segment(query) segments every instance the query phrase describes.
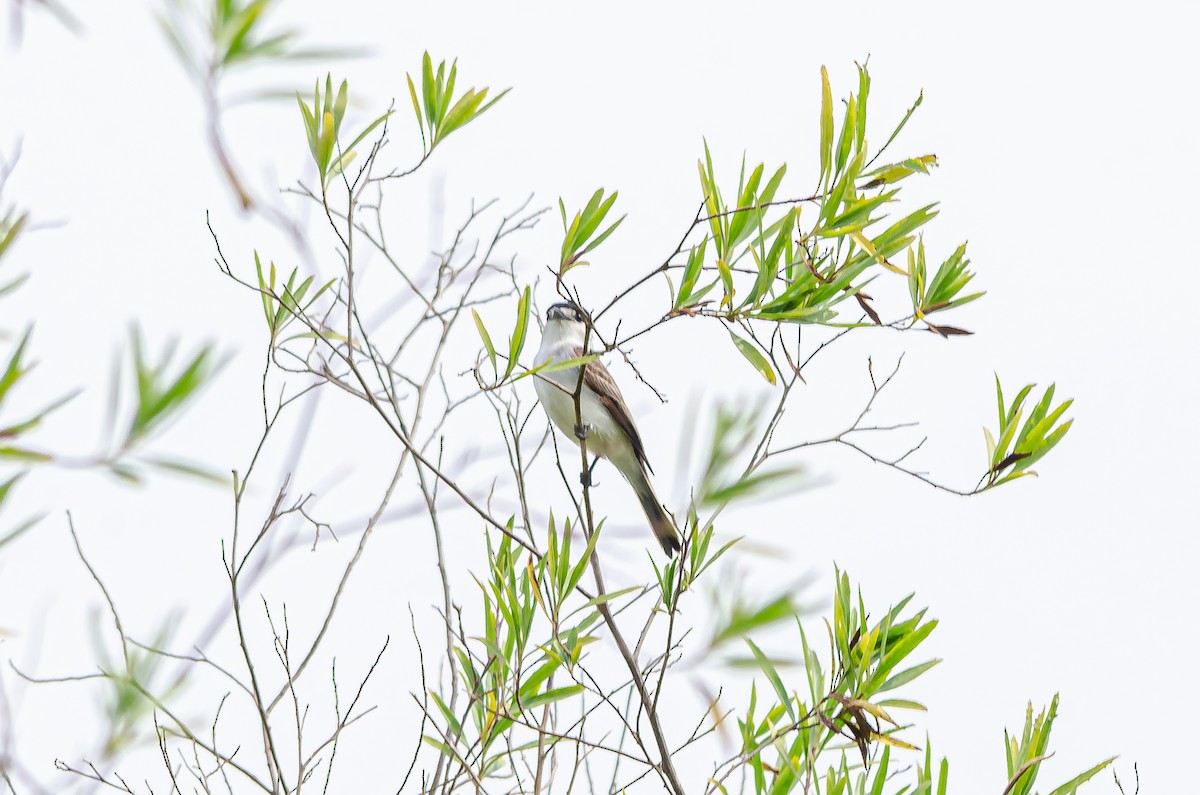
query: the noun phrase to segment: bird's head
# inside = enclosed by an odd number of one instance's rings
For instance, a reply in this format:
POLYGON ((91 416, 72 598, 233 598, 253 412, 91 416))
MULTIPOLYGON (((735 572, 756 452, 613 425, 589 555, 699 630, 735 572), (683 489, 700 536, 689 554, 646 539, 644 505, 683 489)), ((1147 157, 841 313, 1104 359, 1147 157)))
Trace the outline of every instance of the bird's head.
POLYGON ((561 302, 552 305, 548 308, 546 318, 548 323, 561 323, 571 325, 577 324, 581 329, 585 323, 585 317, 581 309, 575 304, 571 302, 561 302))

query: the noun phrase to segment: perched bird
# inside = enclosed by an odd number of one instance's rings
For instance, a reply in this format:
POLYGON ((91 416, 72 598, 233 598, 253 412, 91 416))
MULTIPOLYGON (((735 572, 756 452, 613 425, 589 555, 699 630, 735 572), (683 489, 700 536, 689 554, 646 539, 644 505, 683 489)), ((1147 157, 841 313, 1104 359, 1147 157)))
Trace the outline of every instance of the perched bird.
MULTIPOLYGON (((581 429, 577 420, 574 394, 579 383, 580 371, 578 367, 557 370, 535 377, 535 386, 542 406, 553 423, 566 437, 579 444, 579 434, 585 435, 587 451, 610 461, 634 489, 654 533, 668 556, 679 550, 680 542, 674 524, 659 500, 649 480, 651 472, 642 440, 614 379, 598 359, 583 366, 583 383, 580 397, 581 429)), ((562 302, 549 307, 536 362, 563 361, 583 356, 587 322, 582 311, 574 303, 562 302)))

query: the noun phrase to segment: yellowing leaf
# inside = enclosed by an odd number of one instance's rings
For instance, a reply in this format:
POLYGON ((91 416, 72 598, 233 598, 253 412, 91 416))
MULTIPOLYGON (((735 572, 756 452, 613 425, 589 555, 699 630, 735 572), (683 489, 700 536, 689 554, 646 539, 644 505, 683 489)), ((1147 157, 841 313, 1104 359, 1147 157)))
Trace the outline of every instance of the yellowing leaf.
POLYGON ((888 262, 886 258, 880 255, 874 245, 860 231, 856 231, 849 234, 855 243, 861 248, 879 264, 886 269, 899 275, 908 276, 908 272, 888 262))

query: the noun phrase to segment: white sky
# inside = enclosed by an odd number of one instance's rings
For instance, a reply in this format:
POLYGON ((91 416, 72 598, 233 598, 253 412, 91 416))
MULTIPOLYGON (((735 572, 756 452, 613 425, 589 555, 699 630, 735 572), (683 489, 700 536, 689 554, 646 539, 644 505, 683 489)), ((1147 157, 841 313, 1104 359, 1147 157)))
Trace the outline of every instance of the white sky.
MULTIPOLYGON (((927 234, 932 256, 943 257, 965 239, 986 298, 954 315, 977 336, 945 342, 928 335, 863 335, 818 367, 797 407, 798 432, 814 436, 847 424, 868 394, 864 362, 908 357, 879 420, 920 420, 930 438, 917 463, 951 484, 972 485, 983 457, 982 423, 994 423, 993 370, 1010 391, 1031 380, 1076 398, 1074 429, 1033 478, 970 501, 950 496, 842 452, 822 448, 800 460, 827 485, 732 516, 723 531, 787 549, 787 556, 742 558, 764 593, 815 573, 810 599, 825 605, 834 561, 852 573, 878 611, 912 590, 941 622, 927 649, 946 661, 909 690, 930 707, 912 737, 928 732, 960 791, 1000 791, 1004 778, 1001 732, 1059 691, 1063 698, 1043 790, 1114 753, 1124 781, 1138 763, 1145 792, 1182 791, 1188 775, 1181 724, 1199 705, 1186 677, 1198 648, 1191 622, 1198 604, 1194 503, 1199 387, 1194 307, 1200 284, 1192 239, 1197 209, 1195 4, 957 3, 600 5, 581 13, 564 4, 332 4, 291 0, 277 17, 320 45, 365 45, 371 57, 251 76, 248 88, 305 86, 328 68, 350 79, 355 125, 398 98, 393 155, 406 163, 417 149, 404 81, 424 50, 460 61, 460 85, 514 86, 511 95, 438 152, 427 173, 390 198, 399 248, 416 259, 447 238, 472 198, 581 204, 597 186, 620 190, 625 222, 579 283, 597 303, 670 253, 700 200, 694 169, 705 136, 727 180, 741 158, 790 165, 788 186, 808 186, 815 171, 820 65, 828 65, 836 98, 853 88, 854 60, 871 55, 871 140, 881 142, 922 87, 926 101, 894 148, 895 155, 938 153, 942 166, 905 193, 943 203, 927 234), (442 229, 428 207, 433 184, 445 191, 442 229)), ((0 56, 0 148, 23 140, 23 159, 5 197, 64 225, 26 237, 3 267, 33 273, 22 293, 2 303, 6 330, 36 319, 37 382, 24 397, 30 407, 79 384, 88 390, 42 437, 47 445, 82 455, 96 449, 113 352, 136 318, 156 345, 176 335, 189 347, 210 339, 235 356, 205 401, 158 443, 221 470, 244 467, 258 429, 257 387, 264 333, 258 301, 216 273, 203 219, 210 209, 227 251, 244 268, 254 247, 282 262, 299 262, 275 234, 236 213, 205 145, 199 99, 153 25, 153 4, 73 4, 87 30, 75 38, 42 14, 29 14, 23 45, 0 56)), ((61 511, 68 508, 134 633, 149 638, 170 609, 181 611, 179 639, 193 636, 222 598, 218 540, 228 534, 229 500, 225 491, 163 476, 136 490, 92 473, 49 471, 29 479, 3 525, 42 506, 50 518, 0 560, 1 655, 48 675, 88 668, 87 625, 100 599, 71 549, 61 511)), ((375 693, 383 708, 361 743, 406 755, 414 658, 405 604, 429 627, 436 578, 424 524, 411 520, 387 524, 372 544, 336 638, 347 669, 361 671, 390 632, 393 686, 375 693)), ((746 397, 762 389, 714 326, 680 324, 634 352, 641 366, 671 388, 666 407, 614 365, 656 460, 661 491, 677 496, 687 481, 670 467, 691 398, 746 397)), ((331 397, 297 480, 322 495, 336 526, 352 532, 395 450, 368 415, 331 397)), ((61 788, 50 762, 86 753, 94 698, 84 686, 28 690, 4 666, 0 676, 15 702, 21 757, 61 788)), ((260 193, 309 174, 295 103, 283 101, 226 117, 235 157, 260 193)), ((298 552, 267 587, 274 601, 337 570, 352 541, 323 555, 298 552)), ((555 217, 519 245, 530 279, 555 256, 560 239, 555 217)), ((636 533, 610 547, 620 578, 650 577, 636 533)), ((482 538, 460 512, 455 539, 476 566, 482 538)), ((636 509, 607 470, 612 513, 636 526, 636 509)), ((332 246, 314 216, 311 242, 328 274, 337 272, 332 246)), ((662 288, 650 288, 631 307, 649 317, 662 288)))

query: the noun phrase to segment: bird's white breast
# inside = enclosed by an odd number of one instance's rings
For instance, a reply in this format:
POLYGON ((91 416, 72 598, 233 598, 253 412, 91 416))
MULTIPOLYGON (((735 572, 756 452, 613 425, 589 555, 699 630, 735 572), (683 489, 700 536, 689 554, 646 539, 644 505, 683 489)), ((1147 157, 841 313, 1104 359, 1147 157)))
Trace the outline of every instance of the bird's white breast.
MULTIPOLYGON (((577 420, 574 396, 580 375, 580 367, 534 375, 535 389, 547 414, 558 429, 567 437, 578 444, 575 432, 577 420)), ((585 388, 580 395, 580 411, 584 425, 589 426, 588 446, 589 452, 608 458, 621 454, 628 443, 607 410, 590 390, 585 388)), ((555 340, 548 335, 543 338, 537 357, 539 364, 549 359, 563 361, 577 356, 581 342, 567 339, 555 340)))

